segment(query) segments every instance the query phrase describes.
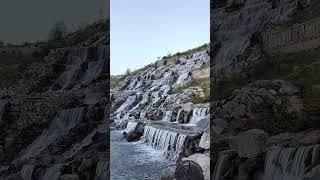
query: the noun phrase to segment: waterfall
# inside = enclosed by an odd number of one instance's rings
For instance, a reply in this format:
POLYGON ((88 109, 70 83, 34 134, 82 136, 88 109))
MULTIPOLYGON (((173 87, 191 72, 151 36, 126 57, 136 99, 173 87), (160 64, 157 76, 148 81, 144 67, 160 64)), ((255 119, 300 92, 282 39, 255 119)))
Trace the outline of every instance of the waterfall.
POLYGON ((319 146, 305 146, 307 147, 289 148, 276 148, 267 152, 265 163, 265 171, 264 180, 284 180, 288 179, 293 180, 300 180, 306 172, 308 167, 311 165, 312 161, 308 161, 308 157, 312 156, 311 159, 315 161, 316 157, 312 157, 318 155, 319 151, 319 146))
POLYGON ((194 124, 194 125, 200 120, 204 118, 209 115, 209 108, 194 108, 193 110, 193 114, 191 119, 189 123, 190 124, 194 124))
POLYGON ((109 169, 110 171, 109 166, 109 161, 99 161, 96 169, 96 175, 95 180, 105 180, 109 179, 109 173, 110 175, 109 171, 110 173, 109 169))
POLYGON ((10 166, 0 166, 0 178, 1 176, 2 175, 8 173, 10 166))
POLYGON ((124 110, 133 105, 137 98, 137 96, 135 95, 131 96, 129 96, 126 100, 116 111, 116 113, 120 112, 124 110))
POLYGON ((213 180, 218 180, 223 179, 222 177, 227 169, 231 167, 230 164, 230 152, 232 151, 221 151, 219 154, 219 156, 217 162, 216 162, 214 171, 213 176, 213 180))
POLYGON ((44 130, 42 134, 31 144, 23 151, 21 153, 21 158, 19 159, 23 159, 31 157, 38 154, 42 151, 46 149, 49 145, 55 143, 59 143, 59 140, 68 134, 68 132, 78 124, 79 124, 83 117, 84 108, 80 107, 82 108, 76 108, 59 111, 56 115, 57 116, 53 119, 51 124, 48 130, 44 130))
POLYGON ((110 53, 109 52, 109 46, 99 46, 97 51, 98 59, 99 60, 103 60, 107 59, 110 53))
POLYGON ((97 61, 93 61, 88 63, 88 69, 86 71, 83 79, 83 83, 90 83, 95 80, 102 76, 105 72, 106 70, 106 61, 104 60, 101 60, 97 61))
POLYGON ((141 111, 140 114, 139 119, 142 120, 145 118, 146 111, 145 113, 145 111, 141 111))
POLYGON ((162 121, 166 121, 171 122, 173 112, 171 111, 166 111, 162 120, 162 121))
POLYGON ((166 156, 170 159, 174 161, 178 159, 180 154, 183 150, 185 141, 187 137, 186 135, 168 131, 169 130, 158 129, 150 126, 146 126, 144 132, 144 134, 142 138, 144 142, 156 149, 163 151, 166 156))
POLYGON ((33 173, 35 166, 33 165, 25 165, 22 167, 22 171, 21 169, 20 174, 23 180, 33 180, 33 173))
POLYGON ((41 180, 59 180, 61 174, 61 170, 63 167, 63 165, 61 164, 55 164, 51 167, 46 169, 45 173, 42 177, 41 180))
POLYGON ((0 100, 0 120, 1 122, 2 117, 5 112, 6 106, 8 103, 8 101, 6 100, 0 100))
POLYGON ((137 122, 131 121, 130 120, 127 124, 127 126, 125 130, 124 131, 124 132, 129 133, 134 131, 137 125, 137 122))
POLYGON ((55 119, 53 120, 49 129, 49 133, 50 132, 65 130, 69 130, 73 128, 78 124, 79 124, 82 119, 84 108, 82 107, 78 108, 76 108, 63 110, 58 112, 56 115, 55 119))
POLYGON ((180 116, 182 111, 182 110, 181 108, 178 112, 176 119, 177 124, 179 121, 180 116))

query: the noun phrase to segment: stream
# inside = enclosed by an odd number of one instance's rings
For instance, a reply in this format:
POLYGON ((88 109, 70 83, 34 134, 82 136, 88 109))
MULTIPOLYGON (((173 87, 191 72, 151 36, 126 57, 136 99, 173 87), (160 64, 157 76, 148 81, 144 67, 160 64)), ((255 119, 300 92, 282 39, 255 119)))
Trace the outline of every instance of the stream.
POLYGON ((160 179, 161 171, 174 163, 166 158, 163 154, 163 152, 154 149, 150 146, 141 142, 127 142, 122 136, 122 131, 115 130, 110 132, 111 138, 111 165, 110 170, 111 176, 111 180, 155 180, 160 179))

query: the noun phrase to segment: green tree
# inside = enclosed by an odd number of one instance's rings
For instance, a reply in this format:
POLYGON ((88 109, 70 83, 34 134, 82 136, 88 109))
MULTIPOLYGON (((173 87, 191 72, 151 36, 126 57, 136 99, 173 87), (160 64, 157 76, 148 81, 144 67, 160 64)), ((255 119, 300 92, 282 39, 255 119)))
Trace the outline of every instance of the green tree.
POLYGON ((128 68, 125 73, 126 76, 128 76, 132 73, 131 72, 130 68, 128 68))
POLYGON ((49 36, 49 40, 52 41, 57 41, 62 40, 62 38, 66 35, 67 31, 67 28, 63 21, 55 23, 51 30, 50 29, 49 36))

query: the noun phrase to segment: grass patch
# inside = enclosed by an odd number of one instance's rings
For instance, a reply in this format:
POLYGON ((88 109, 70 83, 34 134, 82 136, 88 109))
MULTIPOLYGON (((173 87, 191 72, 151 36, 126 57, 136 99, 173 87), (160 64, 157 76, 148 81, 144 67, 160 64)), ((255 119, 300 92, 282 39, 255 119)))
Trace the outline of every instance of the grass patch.
POLYGON ((166 59, 171 58, 182 56, 188 56, 200 51, 202 51, 206 49, 209 49, 210 47, 210 43, 206 43, 208 44, 205 44, 201 46, 191 49, 187 50, 183 52, 179 52, 172 55, 170 54, 166 55, 168 56, 162 57, 166 59))
POLYGON ((116 87, 116 85, 117 87, 119 83, 125 79, 125 78, 121 76, 122 77, 116 76, 111 76, 110 81, 110 87, 111 89, 116 87))
POLYGON ((209 102, 210 96, 210 79, 208 78, 205 78, 201 79, 196 79, 192 80, 186 84, 182 86, 177 87, 174 89, 174 93, 183 93, 184 90, 189 88, 198 86, 202 88, 204 92, 205 96, 206 97, 201 97, 197 95, 193 95, 191 96, 192 102, 196 104, 199 103, 204 103, 209 102))

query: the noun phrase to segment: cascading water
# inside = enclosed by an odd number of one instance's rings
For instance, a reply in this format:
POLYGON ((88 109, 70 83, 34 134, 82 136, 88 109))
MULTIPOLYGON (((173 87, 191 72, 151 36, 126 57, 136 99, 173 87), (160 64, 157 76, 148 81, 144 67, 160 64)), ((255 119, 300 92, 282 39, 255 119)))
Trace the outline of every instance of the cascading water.
POLYGON ((179 121, 180 116, 183 110, 181 108, 178 112, 176 119, 176 123, 180 122, 179 121))
POLYGON ((110 173, 109 168, 109 161, 99 161, 97 165, 96 171, 96 175, 95 180, 104 180, 109 179, 109 173, 110 175, 109 171, 110 173))
POLYGON ((82 107, 78 107, 80 108, 75 108, 63 110, 58 112, 54 120, 53 120, 49 129, 50 132, 65 130, 69 130, 73 128, 78 124, 79 124, 82 119, 84 110, 86 108, 82 107))
POLYGON ((81 107, 80 108, 76 108, 63 110, 58 112, 56 116, 53 120, 48 130, 43 132, 32 144, 27 147, 25 151, 22 151, 20 160, 31 157, 38 154, 50 145, 50 144, 59 142, 59 139, 63 138, 68 132, 70 130, 80 123, 83 118, 83 113, 85 108, 81 107))
POLYGON ((35 179, 33 177, 33 173, 35 166, 33 165, 24 165, 22 168, 21 172, 20 170, 20 176, 21 176, 23 180, 31 180, 35 179))
POLYGON ((66 66, 65 70, 57 80, 57 84, 59 84, 63 89, 70 88, 77 84, 83 83, 85 84, 90 83, 95 80, 102 76, 106 71, 107 62, 106 59, 108 56, 108 46, 101 46, 97 47, 82 47, 72 48, 68 49, 68 52, 66 57, 67 61, 66 62, 66 66))
POLYGON ((137 95, 132 95, 134 96, 129 96, 126 100, 116 111, 116 113, 120 112, 127 109, 131 106, 133 105, 137 98, 137 95))
POLYGON ((145 111, 141 111, 140 114, 139 119, 142 120, 145 118, 146 111, 145 113, 145 111))
POLYGON ((0 166, 0 177, 1 179, 2 175, 6 174, 9 170, 10 166, 0 166))
POLYGON ((7 104, 8 104, 8 101, 6 100, 0 100, 0 122, 1 120, 3 115, 7 104))
POLYGON ((214 171, 213 176, 213 180, 218 180, 222 179, 222 177, 224 174, 226 170, 230 168, 230 152, 232 151, 223 151, 219 153, 219 156, 217 162, 216 162, 214 171))
POLYGON ((193 110, 193 114, 191 119, 189 123, 189 124, 193 124, 194 125, 200 120, 208 116, 209 115, 209 111, 208 113, 209 109, 207 108, 196 108, 194 109, 193 110))
POLYGON ((167 130, 159 129, 150 126, 146 126, 144 132, 143 138, 143 142, 144 142, 156 149, 160 150, 170 159, 174 161, 178 159, 180 154, 183 150, 185 141, 187 137, 187 136, 183 134, 179 134, 175 132, 171 132, 167 130))
POLYGON ((284 180, 288 179, 293 180, 301 180, 303 176, 306 172, 308 168, 314 162, 308 160, 312 155, 311 160, 315 161, 315 158, 319 152, 319 146, 305 146, 307 147, 289 148, 276 148, 268 152, 266 157, 265 164, 265 171, 264 180, 284 180))
POLYGON ((62 171, 63 165, 61 164, 55 164, 51 167, 46 169, 45 173, 42 177, 41 180, 59 180, 61 173, 61 169, 62 171))
POLYGON ((162 120, 163 121, 171 122, 173 112, 171 111, 166 111, 162 120))
POLYGON ((125 130, 124 131, 124 132, 129 133, 135 130, 136 126, 137 126, 137 122, 131 121, 129 121, 125 130))

